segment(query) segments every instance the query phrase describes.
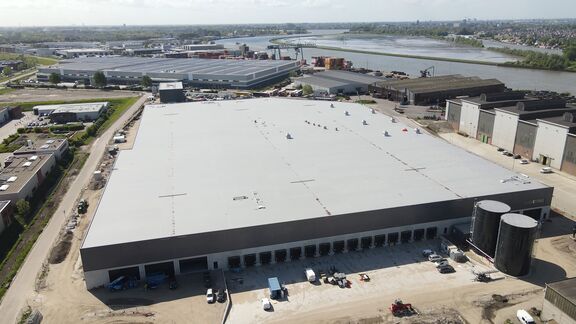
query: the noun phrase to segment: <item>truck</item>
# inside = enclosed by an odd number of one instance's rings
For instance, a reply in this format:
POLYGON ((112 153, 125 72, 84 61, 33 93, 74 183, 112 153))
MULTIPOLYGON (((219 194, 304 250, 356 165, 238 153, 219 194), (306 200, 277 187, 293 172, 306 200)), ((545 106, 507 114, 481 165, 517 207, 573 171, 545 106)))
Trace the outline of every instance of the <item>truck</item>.
POLYGON ((306 268, 305 270, 305 274, 308 281, 312 283, 316 281, 316 275, 312 268, 306 268))

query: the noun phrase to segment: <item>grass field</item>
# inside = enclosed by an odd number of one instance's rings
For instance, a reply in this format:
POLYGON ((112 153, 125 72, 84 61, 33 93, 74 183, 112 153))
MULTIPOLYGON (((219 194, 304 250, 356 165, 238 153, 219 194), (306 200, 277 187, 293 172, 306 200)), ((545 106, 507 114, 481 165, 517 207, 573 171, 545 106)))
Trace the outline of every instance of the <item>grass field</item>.
POLYGON ((84 99, 72 101, 64 101, 60 100, 54 101, 47 101, 25 102, 20 102, 0 103, 0 107, 5 106, 20 106, 23 111, 32 111, 34 106, 43 105, 66 104, 82 103, 99 102, 104 102, 104 101, 108 102, 112 105, 123 105, 126 100, 135 98, 137 97, 127 97, 123 98, 106 98, 88 99, 84 99))
MULTIPOLYGON (((23 55, 25 59, 26 58, 33 59, 40 65, 51 65, 55 64, 59 61, 58 60, 54 58, 42 57, 33 56, 29 55, 23 55)), ((21 59, 22 55, 21 54, 5 53, 0 53, 0 60, 16 60, 21 59)))
POLYGON ((107 130, 110 126, 124 114, 140 97, 128 97, 130 98, 111 99, 109 100, 112 105, 114 105, 114 111, 111 115, 102 125, 98 130, 98 134, 100 134, 107 130))
POLYGON ((13 91, 14 91, 14 89, 8 88, 0 88, 0 95, 4 95, 9 93, 13 91))

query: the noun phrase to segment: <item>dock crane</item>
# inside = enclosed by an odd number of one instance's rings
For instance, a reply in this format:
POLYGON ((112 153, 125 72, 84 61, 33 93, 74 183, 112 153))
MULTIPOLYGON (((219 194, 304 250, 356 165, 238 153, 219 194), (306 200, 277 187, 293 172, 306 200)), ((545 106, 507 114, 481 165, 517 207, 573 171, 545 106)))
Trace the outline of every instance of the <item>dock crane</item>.
POLYGON ((420 70, 421 78, 434 77, 435 75, 435 66, 431 66, 423 70, 420 70), (430 74, 430 69, 433 72, 431 73, 430 74))
POLYGON ((304 48, 314 48, 317 46, 313 43, 278 43, 280 44, 268 45, 267 48, 269 50, 273 50, 273 54, 278 54, 277 58, 280 59, 281 57, 281 49, 293 49, 296 53, 296 60, 298 60, 298 55, 300 55, 302 60, 304 58, 303 49, 304 48))

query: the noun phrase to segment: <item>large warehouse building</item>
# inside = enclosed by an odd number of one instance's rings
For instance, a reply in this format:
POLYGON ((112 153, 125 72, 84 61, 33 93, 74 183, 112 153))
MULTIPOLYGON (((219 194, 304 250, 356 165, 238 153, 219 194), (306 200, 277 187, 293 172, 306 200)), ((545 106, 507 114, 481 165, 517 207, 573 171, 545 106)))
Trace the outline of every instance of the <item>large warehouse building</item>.
POLYGON ((379 82, 370 86, 370 91, 374 96, 408 104, 421 105, 441 104, 445 100, 455 98, 459 96, 478 96, 484 93, 488 93, 503 92, 506 88, 504 84, 496 79, 481 79, 477 77, 465 77, 461 75, 446 75, 434 77, 401 80, 391 80, 379 82))
POLYGON ((291 71, 296 70, 299 66, 298 61, 240 60, 192 59, 168 58, 122 57, 88 57, 61 61, 59 65, 47 68, 40 68, 37 75, 39 81, 48 81, 50 74, 54 73, 59 74, 64 82, 81 81, 89 85, 93 76, 98 71, 102 71, 105 75, 109 84, 140 84, 143 76, 147 75, 155 82, 182 82, 186 85, 197 87, 218 88, 231 88, 248 89, 268 84, 288 76, 291 71))
POLYGON ((434 238, 449 231, 451 226, 470 221, 475 200, 492 199, 507 203, 514 212, 524 212, 538 218, 548 216, 553 189, 482 159, 432 136, 411 129, 361 105, 284 99, 253 99, 255 100, 150 105, 145 108, 133 149, 120 152, 102 198, 81 247, 81 255, 87 288, 103 285, 122 275, 143 279, 154 273, 179 274, 209 269, 246 267, 434 238))
POLYGON ((382 78, 359 73, 344 71, 329 70, 316 73, 314 75, 305 77, 298 79, 294 82, 296 86, 310 85, 315 93, 336 94, 348 94, 367 93, 370 84, 383 81, 382 78))

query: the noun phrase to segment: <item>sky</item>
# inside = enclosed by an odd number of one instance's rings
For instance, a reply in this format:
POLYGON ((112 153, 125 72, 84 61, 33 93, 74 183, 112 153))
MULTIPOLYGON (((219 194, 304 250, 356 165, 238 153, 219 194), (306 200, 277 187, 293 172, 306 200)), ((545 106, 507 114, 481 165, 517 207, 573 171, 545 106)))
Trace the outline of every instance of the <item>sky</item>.
POLYGON ((572 18, 576 18, 576 0, 463 0, 0 0, 0 26, 53 26, 84 25, 154 25, 181 24, 185 25, 208 24, 314 22, 344 22, 458 20, 466 18, 489 19, 572 18))

